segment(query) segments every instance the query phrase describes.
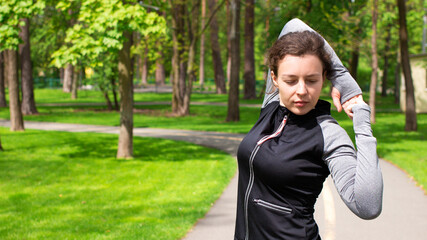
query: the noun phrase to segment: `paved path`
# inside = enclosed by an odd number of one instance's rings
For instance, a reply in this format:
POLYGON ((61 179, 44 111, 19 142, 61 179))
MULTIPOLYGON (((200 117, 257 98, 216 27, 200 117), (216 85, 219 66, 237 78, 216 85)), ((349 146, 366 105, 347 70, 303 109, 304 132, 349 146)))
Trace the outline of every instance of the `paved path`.
MULTIPOLYGON (((348 210, 339 197, 330 178, 325 182, 324 189, 316 205, 315 217, 321 231, 322 238, 326 240, 372 240, 382 239, 393 240, 422 240, 427 239, 427 197, 424 193, 405 173, 386 161, 381 161, 385 187, 384 192, 383 211, 380 217, 374 220, 367 221, 359 219, 348 210)), ((236 175, 224 192, 204 218, 200 220, 183 240, 222 240, 233 239, 237 182, 236 175)), ((243 135, 180 130, 173 130, 141 128, 137 128, 133 130, 135 136, 141 136, 165 138, 192 142, 201 145, 220 149, 229 153, 234 156, 238 145, 243 135)), ((75 132, 94 132, 118 134, 118 127, 40 122, 25 122, 25 127, 29 129, 52 130, 75 132)), ((10 126, 9 121, 0 120, 0 126, 10 126)))

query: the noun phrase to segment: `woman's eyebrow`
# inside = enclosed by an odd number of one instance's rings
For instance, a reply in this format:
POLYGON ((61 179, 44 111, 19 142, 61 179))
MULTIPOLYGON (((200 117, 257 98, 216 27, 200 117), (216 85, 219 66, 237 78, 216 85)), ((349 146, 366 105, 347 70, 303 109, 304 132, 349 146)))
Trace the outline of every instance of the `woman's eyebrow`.
MULTIPOLYGON (((311 74, 303 76, 304 77, 315 77, 322 76, 322 74, 318 73, 315 73, 311 74)), ((285 73, 280 75, 282 76, 280 77, 292 77, 290 78, 294 77, 298 77, 298 75, 291 74, 287 74, 285 73)))

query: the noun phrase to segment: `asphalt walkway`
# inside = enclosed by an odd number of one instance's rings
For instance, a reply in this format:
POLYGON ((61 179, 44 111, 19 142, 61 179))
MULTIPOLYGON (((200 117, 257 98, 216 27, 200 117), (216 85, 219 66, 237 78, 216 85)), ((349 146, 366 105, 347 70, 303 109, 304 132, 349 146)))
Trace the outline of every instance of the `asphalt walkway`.
MULTIPOLYGON (((341 200, 336 191, 330 178, 324 183, 324 189, 317 202, 315 217, 320 229, 322 239, 329 240, 361 240, 381 239, 396 240, 425 240, 427 235, 427 197, 421 189, 402 171, 388 162, 380 160, 384 181, 384 189, 383 212, 377 219, 368 221, 360 219, 350 212, 341 200)), ((233 239, 237 185, 237 173, 229 185, 204 218, 199 220, 194 227, 183 240, 222 240, 233 239)), ((186 141, 209 147, 216 148, 235 156, 238 145, 244 135, 195 131, 140 128, 134 128, 134 135, 144 137, 155 137, 186 141)), ((51 130, 73 132, 92 132, 118 134, 119 127, 41 122, 30 122, 26 121, 24 126, 28 129, 51 130)), ((10 127, 10 122, 5 120, 0 120, 0 126, 10 127)))

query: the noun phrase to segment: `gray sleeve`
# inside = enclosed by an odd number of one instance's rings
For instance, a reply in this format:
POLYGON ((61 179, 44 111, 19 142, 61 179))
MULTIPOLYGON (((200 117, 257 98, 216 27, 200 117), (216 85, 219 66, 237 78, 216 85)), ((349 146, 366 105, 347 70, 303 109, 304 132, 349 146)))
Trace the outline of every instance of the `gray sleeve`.
POLYGON ((364 104, 358 104, 353 107, 354 116, 353 121, 356 141, 357 151, 354 149, 353 144, 346 132, 338 124, 335 120, 327 120, 320 123, 324 137, 325 142, 324 151, 324 160, 328 167, 337 190, 342 199, 351 211, 361 218, 366 219, 372 219, 377 217, 381 213, 382 205, 383 181, 376 150, 376 140, 373 136, 370 124, 370 110, 368 105, 364 104))
MULTIPOLYGON (((331 80, 333 86, 337 88, 341 95, 341 103, 343 103, 355 96, 363 93, 357 83, 344 66, 338 57, 335 52, 325 39, 325 47, 327 51, 328 51, 332 58, 332 70, 327 76, 328 79, 331 80)), ((284 35, 291 32, 306 31, 315 31, 302 21, 300 19, 294 18, 285 24, 279 36, 279 38, 284 35)), ((269 68, 268 72, 268 76, 266 84, 266 95, 265 95, 262 107, 265 107, 269 103, 273 101, 278 101, 277 89, 273 92, 274 87, 272 83, 269 68)))

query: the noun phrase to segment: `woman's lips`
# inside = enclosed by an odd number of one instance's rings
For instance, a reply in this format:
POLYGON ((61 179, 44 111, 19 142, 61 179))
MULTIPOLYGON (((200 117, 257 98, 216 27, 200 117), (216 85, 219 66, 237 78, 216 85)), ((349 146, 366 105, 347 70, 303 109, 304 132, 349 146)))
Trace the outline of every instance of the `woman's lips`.
POLYGON ((296 107, 303 107, 309 102, 303 101, 295 101, 294 104, 296 107))

